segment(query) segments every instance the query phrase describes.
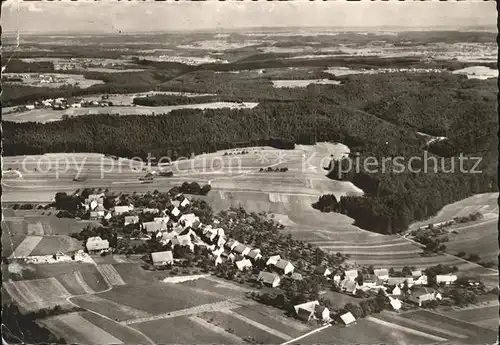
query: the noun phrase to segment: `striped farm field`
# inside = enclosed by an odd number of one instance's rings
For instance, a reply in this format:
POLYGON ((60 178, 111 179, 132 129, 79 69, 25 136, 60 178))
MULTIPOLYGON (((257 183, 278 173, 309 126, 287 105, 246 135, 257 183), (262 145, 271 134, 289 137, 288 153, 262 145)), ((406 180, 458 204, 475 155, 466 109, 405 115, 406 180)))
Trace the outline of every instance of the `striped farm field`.
POLYGON ((83 248, 80 242, 75 239, 68 236, 43 236, 42 240, 38 244, 32 251, 30 255, 52 255, 58 251, 65 252, 72 252, 83 248))
POLYGON ((119 321, 144 317, 150 316, 150 314, 142 310, 112 301, 101 297, 104 294, 97 295, 87 295, 75 297, 71 299, 72 302, 81 307, 101 314, 119 321))
POLYGON ((57 278, 67 289, 69 291, 74 295, 78 295, 94 293, 94 291, 85 281, 81 272, 79 271, 72 271, 57 278))
POLYGON ((203 324, 196 322, 185 316, 151 321, 132 325, 132 327, 142 332, 151 338, 157 344, 236 344, 233 338, 221 328, 218 332, 211 328, 203 326, 203 324))
POLYGON ((110 285, 114 286, 121 285, 125 285, 125 282, 120 275, 116 270, 113 265, 109 264, 103 264, 95 266, 97 269, 108 283, 110 285))
POLYGON ((477 325, 486 328, 496 330, 499 326, 499 310, 498 305, 494 306, 490 306, 473 308, 465 310, 460 310, 445 312, 439 312, 442 314, 477 325))
POLYGON ((105 331, 79 314, 81 313, 70 313, 51 317, 37 321, 52 331, 58 336, 64 338, 68 343, 87 344, 123 344, 124 342, 105 331))
POLYGON ((42 240, 44 238, 41 236, 26 236, 20 244, 15 249, 11 256, 12 257, 26 257, 31 255, 42 240))
POLYGON ((3 286, 8 293, 17 303, 21 308, 27 311, 31 311, 40 309, 53 307, 56 305, 68 305, 66 298, 71 296, 67 289, 55 278, 46 278, 44 279, 25 280, 4 282, 3 286))
POLYGON ((165 278, 165 273, 160 271, 147 271, 142 268, 139 263, 119 263, 112 265, 116 271, 126 284, 135 285, 135 286, 142 285, 146 285, 156 283, 161 279, 165 278))

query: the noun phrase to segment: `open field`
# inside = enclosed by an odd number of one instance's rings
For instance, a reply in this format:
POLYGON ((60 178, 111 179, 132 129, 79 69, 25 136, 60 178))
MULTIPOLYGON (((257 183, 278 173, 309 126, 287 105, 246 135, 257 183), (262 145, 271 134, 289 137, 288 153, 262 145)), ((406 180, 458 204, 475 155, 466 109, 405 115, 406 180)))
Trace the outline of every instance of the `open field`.
POLYGON ((124 343, 129 344, 145 344, 149 343, 149 339, 148 339, 138 332, 132 329, 112 320, 103 317, 91 312, 80 312, 79 314, 85 319, 98 327, 104 331, 119 339, 124 343))
POLYGON ((125 285, 125 282, 120 275, 113 266, 114 265, 108 264, 101 264, 96 266, 97 269, 101 274, 109 285, 114 286, 121 285, 125 285))
POLYGON ((431 311, 423 310, 416 310, 418 311, 402 314, 402 317, 428 325, 457 334, 461 334, 470 338, 471 342, 475 344, 480 343, 493 343, 497 337, 497 332, 463 321, 442 315, 431 311))
POLYGON ((27 280, 17 281, 8 281, 3 283, 4 288, 12 298, 16 301, 20 308, 26 311, 31 311, 40 309, 53 307, 56 305, 64 306, 69 304, 65 299, 71 295, 59 281, 55 278, 48 278, 44 279, 27 280))
POLYGON ((87 295, 75 297, 71 299, 71 302, 81 307, 98 313, 119 321, 138 318, 150 316, 150 314, 142 310, 131 307, 102 297, 105 293, 97 295, 87 295))
POLYGON ((174 318, 150 321, 143 323, 133 325, 132 327, 141 331, 154 340, 155 343, 159 344, 163 343, 168 344, 212 344, 216 343, 223 344, 227 344, 234 343, 234 340, 229 335, 225 335, 224 332, 216 332, 205 327, 185 316, 174 318))
POLYGON ((346 327, 342 325, 329 327, 323 330, 301 339, 295 343, 290 344, 328 344, 332 343, 337 344, 379 344, 383 343, 392 344, 422 344, 435 343, 444 339, 421 333, 415 333, 413 329, 400 329, 394 328, 392 324, 383 324, 367 319, 360 319, 357 322, 346 327))
POLYGON ((151 314, 157 314, 171 312, 199 305, 221 301, 223 296, 217 297, 212 294, 202 293, 198 291, 194 291, 188 287, 175 284, 161 283, 157 283, 146 286, 130 286, 128 285, 115 287, 113 290, 100 294, 101 298, 126 306, 138 309, 151 314))
POLYGON ((444 312, 440 311, 439 313, 456 319, 462 320, 466 322, 475 324, 475 325, 493 330, 497 330, 499 326, 499 310, 498 305, 494 306, 489 306, 472 308, 463 310, 459 310, 444 312))
POLYGON ((84 249, 81 243, 75 239, 68 236, 43 236, 42 240, 38 244, 32 251, 30 255, 49 255, 54 254, 59 251, 66 252, 72 252, 77 250, 84 249))
MULTIPOLYGON (((45 73, 41 74, 37 73, 21 73, 23 76, 23 81, 20 83, 24 85, 35 86, 57 88, 64 86, 71 85, 76 85, 82 88, 87 88, 93 85, 100 84, 104 81, 98 80, 86 79, 83 75, 75 74, 53 73, 45 73)), ((19 75, 19 73, 5 73, 1 76, 6 77, 14 77, 19 75)), ((18 84, 17 82, 14 84, 18 84)))
POLYGON ((68 343, 95 344, 124 344, 125 342, 115 337, 80 315, 80 313, 69 313, 48 318, 38 321, 43 325, 48 328, 60 337, 64 338, 68 343))
POLYGON ((24 112, 6 114, 3 121, 24 122, 48 122, 61 120, 64 115, 71 116, 93 115, 106 114, 131 115, 157 115, 166 114, 175 110, 186 109, 215 109, 226 108, 237 109, 252 108, 258 105, 258 103, 242 103, 220 102, 215 102, 211 103, 206 103, 151 107, 149 106, 128 106, 106 107, 84 108, 69 108, 65 110, 37 109, 24 112))
POLYGON ((290 338, 283 339, 283 336, 278 336, 279 332, 273 332, 273 330, 269 328, 266 330, 245 321, 245 317, 238 318, 231 312, 220 311, 222 312, 209 312, 198 315, 198 317, 203 319, 214 325, 226 330, 232 330, 231 333, 243 339, 249 337, 253 337, 257 342, 265 344, 279 344, 286 340, 290 340, 290 338))

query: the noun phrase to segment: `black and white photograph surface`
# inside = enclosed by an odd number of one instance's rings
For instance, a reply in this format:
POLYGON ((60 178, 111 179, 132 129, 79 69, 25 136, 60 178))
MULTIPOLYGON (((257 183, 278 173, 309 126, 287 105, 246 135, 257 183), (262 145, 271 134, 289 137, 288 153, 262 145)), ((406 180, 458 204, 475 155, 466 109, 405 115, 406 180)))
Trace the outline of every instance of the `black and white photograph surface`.
POLYGON ((306 1, 280 2, 258 1, 56 1, 2 1, 1 77, 2 131, 2 265, 2 344, 271 344, 275 345, 352 344, 495 344, 499 327, 498 238, 498 85, 497 6, 495 1, 438 2, 434 1, 306 1))

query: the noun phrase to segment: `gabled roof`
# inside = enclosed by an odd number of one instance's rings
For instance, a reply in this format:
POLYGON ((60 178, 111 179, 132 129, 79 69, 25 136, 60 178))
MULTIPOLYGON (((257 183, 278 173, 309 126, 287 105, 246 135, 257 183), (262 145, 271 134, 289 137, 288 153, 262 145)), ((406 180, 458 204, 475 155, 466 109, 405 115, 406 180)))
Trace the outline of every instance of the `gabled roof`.
POLYGON ((288 261, 283 259, 279 259, 277 263, 275 265, 276 267, 281 269, 283 270, 285 269, 287 265, 291 264, 290 265, 294 266, 288 261))
POLYGON ((388 269, 374 269, 374 275, 378 277, 383 276, 388 276, 389 274, 389 273, 388 269))
POLYGON ((357 284, 355 280, 351 278, 347 277, 341 282, 341 288, 348 292, 354 292, 356 289, 357 284))
POLYGON ((356 321, 356 320, 352 314, 351 311, 340 316, 341 320, 343 321, 345 325, 348 325, 356 321))
POLYGON ((243 253, 251 251, 249 250, 251 249, 243 244, 237 244, 233 249, 236 253, 242 254, 243 253))
POLYGON ((104 250, 109 249, 109 244, 108 240, 102 240, 101 237, 97 236, 96 237, 92 237, 88 238, 86 243, 86 247, 88 251, 100 250, 104 250))
POLYGON ((171 219, 167 216, 163 216, 165 217, 154 217, 153 221, 155 222, 162 223, 166 223, 171 219))
POLYGON ((328 267, 324 266, 317 266, 314 271, 316 274, 325 275, 330 275, 332 273, 330 269, 328 267))
POLYGON ((145 208, 141 211, 144 213, 158 213, 160 212, 158 208, 145 208))
POLYGON ((457 280, 457 276, 455 275, 451 275, 452 274, 448 275, 436 275, 436 280, 438 283, 441 282, 453 282, 457 280))
POLYGON ((130 206, 115 206, 114 208, 114 212, 117 213, 125 213, 130 211, 134 208, 129 205, 130 206))
POLYGON ((173 231, 169 232, 163 232, 162 235, 162 240, 170 240, 174 238, 179 235, 176 231, 173 231))
POLYGON ((181 214, 180 210, 176 207, 174 207, 171 211, 171 215, 175 217, 177 217, 181 214))
POLYGON ((245 268, 252 267, 252 265, 251 261, 247 259, 243 259, 243 260, 238 261, 235 263, 239 270, 241 270, 245 268))
POLYGON ((412 271, 412 276, 415 278, 420 278, 418 277, 422 276, 422 271, 420 270, 414 270, 416 271, 412 271))
POLYGON ((125 224, 134 224, 139 222, 139 217, 137 216, 125 216, 124 221, 125 219, 125 224))
POLYGON ((413 283, 413 277, 389 277, 387 281, 387 284, 390 285, 404 284, 405 281, 409 283, 413 283))
POLYGON ((156 264, 169 264, 173 263, 173 256, 172 251, 163 251, 161 252, 155 252, 151 253, 153 263, 156 264))
POLYGON ((274 283, 276 279, 280 280, 280 276, 274 273, 262 271, 259 274, 258 278, 257 280, 267 284, 272 284, 274 283))
POLYGON ((166 225, 167 224, 151 221, 153 222, 148 222, 142 223, 142 227, 148 232, 155 232, 160 231, 165 229, 166 225))
POLYGON ((260 256, 261 257, 263 256, 261 255, 259 250, 254 249, 252 250, 246 255, 250 258, 255 259, 260 256))
POLYGON ((344 272, 346 276, 352 278, 356 278, 358 275, 358 270, 348 270, 344 272))
POLYGON ((281 255, 273 255, 275 256, 270 256, 266 263, 266 265, 276 265, 277 262, 281 259, 280 256, 281 255))
POLYGON ((416 297, 429 294, 434 294, 435 292, 436 291, 432 289, 427 287, 415 287, 417 288, 412 288, 411 292, 411 296, 416 297))

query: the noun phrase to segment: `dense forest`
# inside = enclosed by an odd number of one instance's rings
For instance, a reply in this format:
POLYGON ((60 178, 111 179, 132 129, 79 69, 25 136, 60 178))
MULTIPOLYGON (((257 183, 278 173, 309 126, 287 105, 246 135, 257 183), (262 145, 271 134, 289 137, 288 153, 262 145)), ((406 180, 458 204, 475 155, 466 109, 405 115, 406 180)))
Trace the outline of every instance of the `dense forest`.
MULTIPOLYGON (((446 204, 468 197, 472 194, 497 190, 497 172, 498 120, 496 114, 496 81, 469 80, 465 77, 448 74, 416 74, 400 73, 350 76, 344 79, 342 86, 312 85, 306 89, 275 90, 264 80, 238 81, 220 84, 222 75, 205 70, 186 74, 162 86, 178 84, 192 92, 213 93, 266 99, 253 109, 179 110, 166 115, 148 116, 82 116, 45 124, 4 122, 4 155, 40 154, 50 152, 99 152, 125 157, 152 155, 156 157, 167 156, 173 158, 239 146, 251 146, 274 139, 278 147, 292 148, 288 143, 307 144, 322 141, 340 142, 346 144, 362 160, 370 156, 380 160, 385 157, 419 157, 423 160, 412 165, 420 169, 427 156, 437 158, 446 157, 443 164, 448 170, 459 154, 483 158, 476 170, 482 170, 480 174, 462 173, 457 168, 451 173, 428 169, 428 173, 396 172, 390 164, 385 171, 371 172, 364 169, 339 176, 336 170, 341 162, 333 162, 329 177, 350 181, 366 192, 364 197, 344 197, 329 206, 327 201, 333 198, 324 198, 321 208, 344 213, 355 219, 358 226, 382 233, 393 233, 405 230, 409 223, 431 216, 446 204), (417 132, 447 137, 442 141, 431 143, 417 132), (270 95, 278 100, 269 100, 270 95)), ((463 167, 470 170, 476 161, 468 160, 463 167)))

